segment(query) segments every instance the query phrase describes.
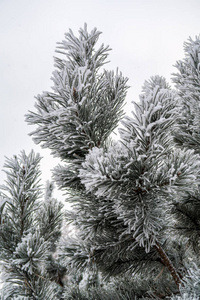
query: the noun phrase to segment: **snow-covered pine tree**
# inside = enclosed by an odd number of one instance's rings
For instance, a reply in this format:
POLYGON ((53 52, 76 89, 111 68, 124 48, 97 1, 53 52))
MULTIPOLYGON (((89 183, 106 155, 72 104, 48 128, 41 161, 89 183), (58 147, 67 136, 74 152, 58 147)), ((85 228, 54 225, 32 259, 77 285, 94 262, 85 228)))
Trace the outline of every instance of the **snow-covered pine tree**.
POLYGON ((163 299, 179 292, 183 284, 182 278, 187 275, 187 270, 191 257, 191 250, 188 245, 186 253, 183 247, 184 237, 179 240, 178 229, 180 219, 176 217, 176 212, 182 205, 182 201, 197 188, 199 175, 199 155, 194 151, 183 147, 177 148, 172 134, 176 131, 177 107, 179 103, 176 92, 171 90, 164 78, 156 76, 145 82, 140 101, 134 104, 133 116, 124 119, 120 142, 113 142, 110 137, 122 116, 122 109, 127 89, 127 79, 118 72, 101 71, 101 67, 105 64, 109 49, 103 45, 98 48, 95 47, 100 34, 96 29, 88 33, 86 24, 80 32, 78 39, 71 30, 67 33, 63 42, 59 44, 57 51, 64 55, 63 59, 55 58, 56 70, 53 74, 54 87, 52 92, 46 92, 36 98, 36 112, 29 112, 26 118, 27 122, 38 126, 32 133, 35 142, 50 149, 53 155, 59 157, 66 165, 59 165, 54 172, 54 178, 61 189, 68 193, 68 200, 72 203, 73 211, 68 213, 68 220, 76 226, 78 238, 63 246, 64 252, 61 256, 66 267, 84 271, 88 269, 101 271, 103 275, 116 280, 113 284, 115 292, 108 286, 107 292, 101 293, 97 288, 83 291, 67 287, 64 293, 65 299, 118 299, 138 299, 142 297, 163 299))
MULTIPOLYGON (((121 131, 121 145, 114 145, 107 149, 92 149, 87 156, 80 172, 80 177, 87 190, 100 197, 104 196, 112 202, 112 208, 118 219, 123 221, 119 239, 116 244, 112 241, 113 251, 109 253, 109 243, 106 249, 108 256, 101 253, 101 265, 103 254, 105 258, 103 270, 108 260, 110 265, 107 269, 112 270, 112 261, 109 256, 113 258, 120 273, 120 261, 128 263, 124 272, 136 273, 143 277, 143 289, 146 281, 151 288, 148 292, 155 296, 163 297, 177 290, 173 280, 179 288, 181 279, 184 274, 182 253, 177 251, 179 244, 170 237, 170 228, 173 224, 173 215, 171 209, 176 199, 193 190, 196 183, 195 178, 199 175, 196 163, 197 157, 192 150, 176 150, 171 132, 176 118, 175 101, 173 93, 166 89, 163 78, 156 77, 145 84, 144 91, 139 103, 135 103, 135 111, 132 118, 127 118, 123 123, 124 127, 121 131), (139 260, 135 266, 134 260, 140 253, 139 260), (125 246, 119 250, 119 243, 125 246), (160 276, 162 272, 166 273, 160 276)), ((96 260, 98 264, 98 254, 96 260)))
POLYGON ((32 112, 27 115, 27 122, 39 126, 32 134, 36 143, 41 142, 43 147, 47 147, 51 149, 53 154, 60 157, 62 161, 66 162, 67 166, 57 166, 54 176, 60 187, 64 189, 68 188, 73 195, 71 199, 74 204, 75 198, 84 200, 77 202, 75 213, 70 213, 70 219, 76 223, 75 214, 82 216, 80 226, 83 226, 83 230, 79 227, 82 233, 80 239, 85 240, 90 239, 90 235, 95 237, 97 232, 101 236, 101 227, 104 231, 108 231, 107 235, 115 234, 115 228, 110 220, 106 216, 104 212, 99 213, 98 207, 102 206, 101 201, 93 195, 86 195, 84 186, 81 184, 79 176, 79 168, 89 150, 95 146, 100 147, 108 142, 109 135, 115 129, 122 114, 122 109, 127 89, 127 79, 122 76, 118 71, 116 73, 104 70, 101 74, 99 69, 106 63, 106 59, 108 55, 109 48, 102 45, 97 49, 95 48, 100 32, 95 29, 89 34, 85 25, 84 29, 80 29, 80 38, 75 37, 71 30, 66 36, 66 39, 59 46, 57 52, 64 54, 67 59, 55 58, 56 70, 53 74, 54 87, 53 88, 54 92, 50 93, 45 92, 37 97, 36 107, 37 113, 32 112), (91 206, 91 202, 95 203, 91 206))
MULTIPOLYGON (((177 62, 175 66, 179 73, 174 74, 173 79, 177 92, 178 103, 177 114, 177 118, 178 122, 176 130, 174 131, 175 141, 180 148, 193 149, 198 156, 196 163, 196 167, 199 168, 200 140, 200 36, 197 36, 193 41, 191 37, 187 42, 184 43, 185 57, 183 60, 177 62)), ((188 190, 183 197, 174 203, 174 214, 176 221, 175 230, 178 236, 185 240, 185 249, 187 246, 189 259, 191 260, 191 266, 188 261, 188 273, 185 278, 185 287, 182 288, 182 294, 184 299, 198 299, 200 296, 200 283, 199 279, 200 269, 200 260, 199 258, 200 244, 200 188, 199 177, 192 191, 188 190)))
POLYGON ((199 135, 200 129, 200 70, 200 36, 193 40, 190 37, 188 41, 184 43, 185 57, 183 60, 177 61, 175 66, 179 72, 173 75, 173 80, 176 86, 177 92, 179 96, 180 113, 179 120, 179 130, 176 131, 176 142, 181 146, 194 149, 198 154, 200 150, 200 137, 199 135))
POLYGON ((0 257, 2 272, 3 287, 1 289, 1 299, 4 300, 24 299, 29 300, 39 299, 43 300, 56 299, 60 289, 62 289, 56 277, 52 277, 52 272, 50 266, 50 262, 54 261, 52 255, 55 250, 55 244, 60 234, 62 218, 62 205, 52 198, 52 186, 48 184, 46 190, 46 197, 45 202, 41 200, 42 189, 39 183, 39 178, 40 172, 39 170, 40 156, 32 151, 28 156, 23 150, 20 155, 6 160, 4 167, 7 177, 5 183, 1 188, 0 241, 0 257))

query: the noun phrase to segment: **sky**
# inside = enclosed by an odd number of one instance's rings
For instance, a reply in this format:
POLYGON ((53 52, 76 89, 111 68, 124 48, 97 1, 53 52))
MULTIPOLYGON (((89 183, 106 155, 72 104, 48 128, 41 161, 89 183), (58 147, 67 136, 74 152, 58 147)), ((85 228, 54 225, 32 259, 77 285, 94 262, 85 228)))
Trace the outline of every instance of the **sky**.
POLYGON ((22 0, 0 0, 0 124, 0 185, 5 178, 5 174, 1 171, 6 157, 11 157, 18 154, 23 148, 28 154, 32 148, 43 157, 41 165, 43 183, 51 178, 51 169, 58 164, 59 160, 52 157, 49 150, 41 149, 39 145, 35 145, 29 134, 35 128, 26 124, 24 115, 30 110, 34 110, 35 96, 45 91, 50 91, 53 84, 50 79, 54 68, 53 56, 56 56, 55 50, 56 44, 64 39, 64 34, 71 28, 77 35, 79 29, 86 22, 90 31, 95 27, 102 32, 99 42, 110 46, 112 50, 109 56, 110 63, 104 67, 113 71, 118 67, 124 76, 128 77, 130 88, 127 95, 125 111, 129 114, 132 109, 131 101, 137 101, 144 81, 155 75, 163 75, 170 84, 172 73, 177 72, 173 65, 184 56, 183 44, 190 36, 194 38, 200 34, 200 0, 194 0, 81 0, 36 0, 32 1, 22 0))

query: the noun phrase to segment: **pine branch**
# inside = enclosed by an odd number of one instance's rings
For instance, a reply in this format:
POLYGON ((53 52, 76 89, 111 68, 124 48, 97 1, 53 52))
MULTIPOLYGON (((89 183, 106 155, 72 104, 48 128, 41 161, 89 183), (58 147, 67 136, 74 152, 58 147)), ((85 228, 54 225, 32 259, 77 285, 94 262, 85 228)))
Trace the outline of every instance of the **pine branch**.
POLYGON ((162 247, 157 241, 155 247, 155 248, 157 251, 163 262, 168 269, 172 276, 175 282, 178 287, 181 285, 181 278, 179 274, 177 272, 169 258, 162 247))

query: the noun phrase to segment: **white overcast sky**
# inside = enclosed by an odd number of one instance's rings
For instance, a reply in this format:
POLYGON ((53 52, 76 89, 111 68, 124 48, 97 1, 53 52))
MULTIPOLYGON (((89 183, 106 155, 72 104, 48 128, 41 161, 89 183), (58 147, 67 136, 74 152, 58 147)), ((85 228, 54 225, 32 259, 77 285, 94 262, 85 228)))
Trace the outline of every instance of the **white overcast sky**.
MULTIPOLYGON (((28 0, 0 0, 0 115, 0 170, 4 167, 4 156, 10 157, 24 149, 28 152, 33 148, 44 157, 42 163, 43 181, 51 178, 50 169, 59 162, 50 156, 48 151, 40 150, 40 146, 35 146, 31 138, 28 134, 33 128, 25 123, 24 116, 28 110, 33 110, 36 95, 49 90, 52 84, 50 79, 54 66, 53 57, 55 53, 56 42, 63 40, 64 34, 70 27, 76 34, 86 21, 89 30, 96 26, 102 33, 100 41, 112 48, 109 59, 111 63, 105 67, 115 70, 118 66, 124 76, 128 77, 130 87, 127 98, 127 111, 132 109, 130 104, 132 100, 137 100, 144 80, 155 74, 165 76, 170 83, 171 73, 176 71, 173 66, 177 60, 183 58, 183 42, 187 40, 189 36, 194 37, 200 34, 200 0, 81 0, 28 0)), ((0 185, 5 177, 4 172, 0 172, 0 185)))

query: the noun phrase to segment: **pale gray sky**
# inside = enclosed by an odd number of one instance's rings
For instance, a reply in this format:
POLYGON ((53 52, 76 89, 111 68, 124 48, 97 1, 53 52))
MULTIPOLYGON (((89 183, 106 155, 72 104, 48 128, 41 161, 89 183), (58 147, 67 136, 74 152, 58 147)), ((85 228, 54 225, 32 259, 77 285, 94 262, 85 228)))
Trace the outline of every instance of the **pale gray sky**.
MULTIPOLYGON (((0 0, 0 101, 1 105, 0 112, 0 170, 2 169, 4 162, 4 156, 10 157, 24 149, 28 152, 33 148, 41 153, 44 158, 42 164, 43 182, 51 177, 50 168, 57 164, 47 151, 41 150, 39 146, 35 146, 28 134, 33 128, 25 123, 24 116, 28 110, 32 110, 35 102, 34 96, 44 91, 49 90, 52 84, 50 79, 53 68, 53 59, 56 43, 64 38, 64 34, 70 27, 75 32, 87 22, 89 30, 96 26, 102 33, 100 41, 113 49, 110 54, 111 63, 106 67, 113 70, 118 67, 129 80, 130 87, 127 98, 127 111, 132 110, 130 102, 137 99, 144 81, 154 74, 164 75, 170 81, 171 73, 175 72, 174 63, 183 57, 183 42, 187 40, 189 36, 194 37, 200 33, 200 0, 194 0, 81 0, 36 0, 32 1, 24 0, 0 0)), ((4 174, 0 171, 0 184, 3 182, 4 174)))

